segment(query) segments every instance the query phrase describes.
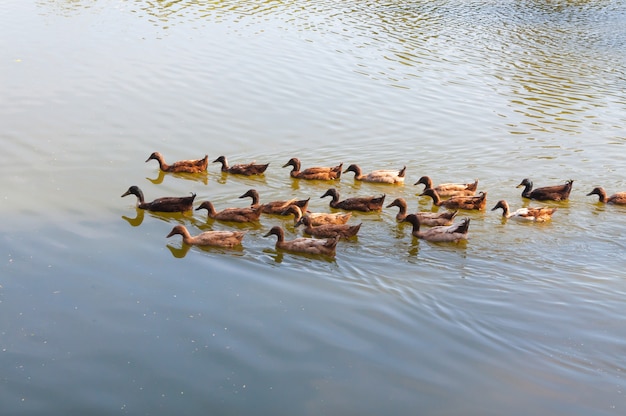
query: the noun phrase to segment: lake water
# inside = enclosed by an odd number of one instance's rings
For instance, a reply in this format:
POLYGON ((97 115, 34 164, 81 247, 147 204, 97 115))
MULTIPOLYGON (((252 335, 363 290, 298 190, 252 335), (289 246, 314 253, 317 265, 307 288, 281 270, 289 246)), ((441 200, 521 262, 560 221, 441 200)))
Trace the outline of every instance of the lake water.
POLYGON ((626 1, 319 1, 311 2, 87 0, 47 1, 5 0, 0 6, 0 136, 2 143, 0 318, 0 413, 8 415, 212 414, 339 415, 421 414, 428 415, 622 415, 626 410, 626 207, 606 206, 586 194, 596 185, 612 193, 626 190, 626 1), (132 185, 138 185, 148 198, 197 193, 197 202, 210 199, 218 209, 250 203, 237 197, 255 187, 264 201, 311 197, 311 211, 329 211, 328 199, 318 198, 332 185, 344 196, 387 194, 387 203, 400 196, 408 199, 410 210, 431 210, 432 204, 413 183, 424 174, 441 183, 480 180, 479 189, 489 192, 486 212, 461 212, 472 220, 467 243, 433 244, 412 238, 409 226, 395 224, 396 208, 372 214, 354 214, 351 223, 364 223, 357 239, 339 243, 335 259, 287 254, 274 249, 275 238, 262 237, 274 225, 283 225, 289 239, 301 234, 287 217, 265 216, 253 227, 207 221, 206 211, 172 215, 139 212, 134 197, 119 198, 132 185), (489 208, 504 198, 515 208, 529 205, 515 186, 527 176, 539 187, 575 180, 569 202, 529 204, 559 207, 552 221, 541 225, 505 221, 489 208), (333 184, 292 180, 283 164, 297 156, 305 167, 357 163, 365 170, 408 168, 405 186, 358 184, 349 173, 333 184), (143 162, 155 150, 169 161, 226 155, 232 163, 255 161, 271 164, 264 176, 248 178, 223 175, 214 163, 206 176, 159 174, 156 162, 143 162), (241 249, 200 249, 183 246, 179 237, 164 238, 175 224, 186 224, 193 234, 210 229, 248 229, 241 249))

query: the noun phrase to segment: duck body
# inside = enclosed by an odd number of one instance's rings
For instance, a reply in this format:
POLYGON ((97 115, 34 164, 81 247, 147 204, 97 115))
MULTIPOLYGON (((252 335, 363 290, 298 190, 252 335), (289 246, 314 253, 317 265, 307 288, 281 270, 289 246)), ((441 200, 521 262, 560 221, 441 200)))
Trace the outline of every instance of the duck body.
POLYGON ((511 212, 508 204, 505 200, 501 200, 492 208, 492 212, 498 209, 503 209, 503 218, 508 219, 512 219, 526 221, 531 221, 542 222, 549 221, 558 208, 544 207, 531 207, 521 208, 515 211, 511 212))
POLYGON ((467 240, 470 221, 470 219, 466 218, 459 223, 448 226, 436 226, 424 231, 420 231, 420 223, 418 217, 414 214, 410 214, 402 221, 411 223, 413 226, 412 235, 417 238, 435 242, 457 242, 461 240, 467 240))
POLYGON ((395 184, 403 184, 405 179, 406 166, 399 170, 375 170, 367 174, 362 174, 361 168, 357 164, 352 164, 342 173, 355 172, 355 180, 367 182, 395 184))
POLYGON ((620 205, 626 205, 626 192, 619 192, 607 197, 606 191, 601 187, 595 187, 591 192, 586 195, 589 196, 594 195, 599 195, 599 202, 604 203, 620 205))
POLYGON ((338 224, 329 224, 314 226, 313 227, 311 218, 304 215, 296 225, 302 224, 305 226, 304 231, 305 233, 318 238, 332 238, 337 237, 347 239, 356 236, 361 227, 362 223, 356 225, 338 224))
MULTIPOLYGON (((418 212, 413 215, 417 216, 421 225, 432 226, 442 226, 451 225, 458 212, 457 210, 453 211, 448 210, 443 212, 433 213, 435 212, 418 212)), ((396 221, 401 222, 407 217, 407 204, 404 198, 396 198, 393 202, 386 206, 389 208, 395 206, 399 208, 399 211, 396 215, 396 221)))
MULTIPOLYGON (((312 226, 316 226, 328 224, 346 224, 353 214, 350 212, 326 213, 316 212, 305 212, 304 216, 309 217, 312 226)), ((294 227, 303 216, 301 208, 296 205, 291 205, 285 212, 285 214, 294 214, 294 227)))
POLYGON ((262 210, 262 205, 254 208, 227 208, 220 211, 216 211, 213 205, 210 201, 205 201, 195 210, 207 209, 209 218, 222 221, 227 221, 243 223, 250 222, 254 222, 259 220, 262 210))
POLYGON ((323 198, 327 196, 331 196, 330 206, 333 208, 340 209, 366 212, 377 211, 381 211, 385 198, 385 194, 378 197, 373 196, 365 197, 355 197, 342 200, 339 199, 339 192, 334 188, 330 188, 327 192, 320 197, 323 198))
POLYGON ((124 197, 133 193, 137 198, 137 207, 141 209, 157 212, 184 212, 192 210, 194 201, 196 194, 192 192, 191 196, 183 197, 164 197, 158 198, 150 202, 145 202, 143 193, 138 186, 131 186, 125 193, 120 196, 124 197))
POLYGON ((334 167, 312 167, 301 171, 301 161, 297 158, 292 158, 282 167, 292 166, 292 170, 290 172, 290 176, 297 179, 318 180, 333 180, 338 179, 341 177, 343 162, 334 167))
POLYGON ((439 206, 443 206, 449 209, 479 210, 484 210, 486 205, 486 192, 480 192, 478 196, 454 196, 442 201, 437 192, 433 188, 428 188, 419 196, 430 196, 433 200, 434 205, 439 206))
POLYGON ((290 200, 286 200, 272 201, 264 204, 260 204, 260 197, 258 191, 252 188, 238 198, 244 198, 248 197, 252 198, 251 207, 256 207, 260 205, 262 208, 262 212, 267 214, 282 215, 288 215, 287 209, 292 205, 296 205, 302 210, 306 211, 310 198, 303 200, 298 200, 294 198, 290 200))
POLYGON ((565 184, 561 185, 550 186, 533 189, 533 182, 526 178, 517 186, 517 188, 524 187, 522 193, 522 197, 537 200, 546 200, 563 201, 568 199, 573 185, 573 180, 568 180, 565 184))
POLYGON ((184 225, 176 225, 166 237, 168 238, 174 235, 181 235, 183 238, 183 243, 188 245, 207 246, 232 247, 240 245, 245 234, 245 232, 239 231, 206 231, 194 236, 192 236, 184 225))
POLYGON ((158 161, 160 170, 165 172, 188 173, 198 173, 207 171, 208 161, 208 155, 201 159, 193 160, 180 160, 170 165, 166 163, 163 156, 158 152, 153 152, 146 161, 154 160, 158 161))
POLYGON ((432 179, 428 176, 423 176, 413 185, 424 184, 426 189, 434 189, 440 197, 463 196, 473 196, 477 190, 478 182, 478 178, 472 183, 445 183, 434 186, 432 179))
POLYGON ((278 249, 298 253, 305 253, 331 256, 335 256, 336 252, 336 248, 338 241, 338 237, 326 239, 318 239, 301 237, 291 240, 285 240, 284 231, 280 226, 275 226, 263 237, 267 237, 271 235, 277 235, 277 240, 275 246, 278 249))
POLYGON ((221 171, 227 173, 243 175, 248 176, 256 175, 260 175, 264 173, 268 167, 270 163, 264 164, 256 164, 253 162, 245 164, 236 164, 230 167, 227 160, 225 156, 220 156, 212 162, 214 163, 221 163, 221 171))

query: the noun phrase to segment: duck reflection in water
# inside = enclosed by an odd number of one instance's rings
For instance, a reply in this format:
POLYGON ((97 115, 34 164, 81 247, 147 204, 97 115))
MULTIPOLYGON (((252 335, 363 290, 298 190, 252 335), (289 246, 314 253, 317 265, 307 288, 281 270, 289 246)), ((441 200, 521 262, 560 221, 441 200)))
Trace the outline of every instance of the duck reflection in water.
POLYGON ((225 254, 229 255, 242 256, 244 255, 244 249, 241 245, 233 247, 226 248, 222 247, 210 246, 195 246, 183 244, 177 247, 170 244, 166 244, 173 257, 178 258, 184 258, 191 249, 194 248, 197 250, 202 251, 208 253, 217 253, 221 255, 225 254))
POLYGON ((148 211, 138 208, 136 208, 136 216, 133 218, 128 216, 122 215, 121 218, 128 222, 131 226, 136 227, 140 226, 143 223, 146 213, 151 217, 169 223, 173 220, 180 222, 181 224, 188 220, 191 216, 192 220, 193 220, 192 214, 186 212, 182 213, 177 212, 175 213, 168 213, 148 211))
POLYGON ((158 174, 156 178, 152 179, 148 177, 146 177, 147 180, 157 185, 162 183, 166 175, 172 176, 178 179, 190 180, 191 181, 200 182, 205 185, 207 185, 209 176, 207 171, 196 173, 189 173, 169 172, 165 172, 161 170, 158 170, 158 174))

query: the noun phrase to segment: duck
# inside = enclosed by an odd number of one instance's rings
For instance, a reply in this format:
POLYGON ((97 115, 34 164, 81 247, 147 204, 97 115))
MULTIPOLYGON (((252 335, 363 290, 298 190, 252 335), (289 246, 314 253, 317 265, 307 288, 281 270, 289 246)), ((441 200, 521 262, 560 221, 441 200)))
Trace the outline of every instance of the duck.
POLYGON ((330 224, 314 226, 313 227, 311 218, 307 216, 303 216, 295 225, 296 227, 301 224, 305 225, 304 232, 318 238, 332 238, 337 237, 347 239, 356 236, 362 226, 362 222, 356 225, 338 224, 330 224))
POLYGON ((433 204, 437 206, 443 206, 449 209, 479 210, 484 210, 486 205, 486 192, 480 192, 478 196, 454 196, 446 200, 441 200, 437 192, 431 188, 426 188, 420 196, 430 196, 433 200, 433 204))
POLYGON ((379 183, 400 184, 404 184, 405 176, 406 166, 399 170, 375 170, 367 174, 362 174, 361 168, 356 164, 352 164, 342 173, 352 172, 356 173, 354 179, 359 181, 379 183))
POLYGON ((432 179, 428 176, 423 176, 413 185, 424 184, 426 189, 430 188, 435 190, 439 195, 440 197, 463 196, 473 196, 477 190, 478 182, 478 178, 472 183, 445 183, 434 186, 432 179))
POLYGON ((213 205, 210 201, 203 201, 196 209, 196 211, 203 209, 208 210, 208 217, 216 220, 238 222, 242 223, 259 221, 262 210, 262 206, 241 208, 227 208, 220 211, 216 211, 213 205))
POLYGON ((297 179, 318 180, 333 180, 338 179, 341 177, 343 162, 334 167, 312 167, 301 171, 301 163, 299 159, 294 157, 289 160, 283 167, 292 166, 292 170, 290 172, 290 176, 297 179))
MULTIPOLYGON (((440 226, 451 225, 459 210, 451 211, 445 211, 436 213, 432 212, 419 212, 415 213, 419 220, 421 225, 432 226, 440 226)), ((395 206, 399 208, 399 212, 396 215, 396 221, 401 222, 407 217, 407 204, 404 198, 398 197, 386 207, 389 208, 395 206)))
MULTIPOLYGON (((312 226, 316 226, 328 224, 346 224, 353 214, 350 212, 327 213, 315 212, 310 212, 306 211, 305 216, 309 217, 312 226)), ((301 208, 296 205, 292 205, 283 213, 286 215, 293 213, 294 215, 294 227, 303 216, 301 208)))
POLYGON ((568 180, 565 184, 561 185, 549 186, 537 188, 533 190, 533 182, 526 178, 517 186, 517 188, 524 187, 522 193, 522 197, 530 199, 541 200, 545 200, 564 201, 568 199, 573 185, 573 180, 568 180))
POLYGON ((266 237, 273 235, 277 235, 277 240, 275 245, 276 249, 299 253, 303 253, 316 254, 330 256, 335 256, 337 243, 338 243, 339 237, 324 239, 319 239, 302 237, 291 240, 285 240, 284 231, 280 226, 274 226, 263 236, 266 237))
POLYGON ((510 211, 509 204, 504 200, 500 200, 490 211, 494 211, 501 208, 503 211, 502 216, 506 219, 511 219, 541 222, 549 221, 558 208, 544 207, 529 207, 521 208, 513 212, 510 211))
POLYGON ((626 192, 619 192, 612 195, 608 197, 605 191, 602 187, 595 187, 591 192, 586 195, 589 196, 594 195, 599 195, 599 202, 620 205, 626 205, 626 192))
POLYGON ((177 235, 181 235, 183 239, 183 243, 188 245, 207 246, 234 247, 240 245, 241 245, 245 232, 241 231, 206 231, 194 236, 192 236, 184 225, 176 225, 166 237, 167 238, 177 235))
POLYGON ((331 188, 319 198, 323 198, 327 196, 331 196, 330 206, 333 208, 348 210, 367 212, 374 211, 381 211, 385 197, 385 193, 381 196, 356 197, 339 200, 339 193, 335 188, 331 188))
POLYGON ((259 204, 260 197, 258 191, 251 189, 238 198, 244 198, 248 197, 252 198, 251 207, 262 206, 262 212, 267 214, 284 215, 289 215, 287 208, 292 205, 297 205, 302 211, 307 209, 310 198, 302 200, 298 200, 294 198, 290 200, 279 200, 270 202, 263 204, 259 204))
POLYGON ((470 218, 466 218, 459 223, 447 226, 436 226, 424 231, 420 231, 420 222, 418 217, 414 214, 410 214, 402 221, 411 223, 413 225, 412 236, 429 241, 436 242, 457 242, 461 240, 467 240, 468 236, 468 230, 470 222, 470 218))
POLYGON ((229 167, 227 159, 225 156, 220 156, 211 163, 221 163, 221 171, 227 173, 244 175, 249 176, 256 175, 260 175, 264 173, 268 167, 270 163, 264 164, 256 164, 253 162, 245 164, 236 164, 229 167))
POLYGON ((145 202, 143 193, 139 187, 133 185, 120 197, 124 197, 133 193, 137 198, 137 207, 145 210, 157 212, 184 212, 192 210, 194 201, 196 194, 192 192, 191 196, 183 197, 164 197, 158 198, 150 202, 145 202))
POLYGON ((158 161, 160 170, 164 172, 189 173, 198 173, 207 171, 208 161, 208 155, 201 159, 193 160, 180 160, 170 165, 166 163, 161 153, 157 152, 153 152, 146 161, 154 160, 158 161))

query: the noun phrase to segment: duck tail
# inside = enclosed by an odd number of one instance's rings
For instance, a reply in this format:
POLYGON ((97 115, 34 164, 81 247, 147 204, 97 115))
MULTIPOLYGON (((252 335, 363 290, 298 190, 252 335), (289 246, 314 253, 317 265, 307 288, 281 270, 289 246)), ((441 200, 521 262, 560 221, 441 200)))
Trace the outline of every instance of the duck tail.
POLYGON ((460 233, 465 234, 468 232, 470 222, 470 218, 465 218, 459 225, 455 231, 456 233, 460 233))

